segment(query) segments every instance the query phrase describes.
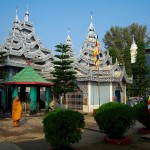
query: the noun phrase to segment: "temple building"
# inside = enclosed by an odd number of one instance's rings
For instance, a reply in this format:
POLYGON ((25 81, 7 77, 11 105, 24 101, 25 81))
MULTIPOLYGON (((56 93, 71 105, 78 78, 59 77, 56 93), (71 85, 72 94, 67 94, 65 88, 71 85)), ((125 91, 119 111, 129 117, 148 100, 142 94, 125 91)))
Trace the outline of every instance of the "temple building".
POLYGON ((19 71, 26 66, 27 62, 30 61, 30 65, 47 79, 50 78, 49 75, 50 69, 52 69, 53 65, 52 66, 51 60, 53 60, 53 55, 51 50, 49 49, 43 48, 40 39, 36 36, 32 23, 29 22, 29 14, 28 9, 25 13, 25 17, 24 19, 21 23, 18 18, 18 12, 16 9, 16 15, 15 19, 13 23, 12 29, 10 33, 6 39, 4 43, 0 48, 0 51, 6 52, 5 53, 2 58, 1 56, 0 62, 0 66, 2 71, 4 69, 7 73, 4 79, 9 79, 15 74, 19 71))
MULTIPOLYGON (((50 73, 53 68, 53 64, 51 62, 54 58, 54 57, 51 50, 46 48, 43 48, 40 39, 36 36, 35 31, 35 30, 32 23, 30 22, 29 21, 29 14, 28 9, 25 13, 24 21, 20 21, 18 17, 18 10, 16 10, 16 14, 15 19, 13 23, 11 31, 2 46, 0 46, 0 70, 4 72, 2 73, 1 77, 1 81, 5 81, 9 80, 17 73, 27 66, 28 61, 29 62, 31 67, 37 71, 40 75, 48 80, 50 79, 50 73)), ((2 94, 1 99, 6 99, 8 107, 11 107, 11 99, 12 99, 11 95, 12 89, 10 88, 5 88, 0 90, 1 96, 2 94)), ((28 93, 30 92, 30 88, 26 88, 26 92, 28 93)), ((26 101, 24 96, 22 100, 22 101, 26 101)), ((41 94, 42 92, 45 89, 41 89, 41 94)))
MULTIPOLYGON (((126 83, 132 83, 132 79, 127 76, 124 66, 120 66, 120 65, 116 58, 116 63, 112 65, 112 59, 107 51, 102 50, 98 41, 98 36, 95 31, 95 28, 92 21, 92 15, 91 20, 86 37, 81 49, 78 57, 75 56, 73 50, 73 45, 68 31, 66 42, 70 47, 69 56, 73 60, 72 67, 76 70, 77 74, 77 82, 78 86, 75 92, 68 93, 66 102, 63 105, 67 108, 69 108, 83 111, 84 112, 91 112, 102 104, 116 100, 116 101, 126 103, 126 83), (95 64, 93 55, 93 51, 96 45, 97 41, 99 45, 99 57, 100 55, 99 63, 95 64)), ((35 70, 44 78, 50 81, 52 77, 51 71, 53 70, 53 64, 51 63, 54 57, 50 49, 43 48, 40 40, 35 34, 33 25, 29 21, 29 14, 28 9, 25 13, 25 17, 23 21, 19 21, 18 15, 18 11, 16 9, 16 16, 13 24, 11 33, 9 34, 4 43, 0 48, 0 69, 4 70, 4 74, 1 78, 1 82, 9 80, 17 73, 27 66, 28 61, 31 67, 35 70)), ((2 95, 2 99, 6 99, 9 106, 12 100, 11 93, 11 88, 9 87, 0 90, 0 92, 3 96, 2 95)), ((26 92, 30 92, 30 88, 25 91, 26 92)), ((45 89, 40 89, 41 92, 45 89)))
POLYGON ((93 51, 96 45, 96 41, 98 36, 95 31, 95 29, 92 21, 92 17, 91 15, 91 20, 87 35, 82 47, 79 57, 75 58, 74 57, 74 62, 73 66, 77 72, 77 77, 78 85, 79 89, 76 92, 72 93, 68 93, 68 96, 67 107, 74 109, 78 109, 83 111, 84 112, 91 112, 102 104, 116 100, 116 101, 126 103, 126 83, 132 83, 132 78, 129 78, 126 73, 125 68, 124 66, 120 66, 118 61, 116 60, 116 64, 112 64, 112 59, 110 56, 108 51, 105 51, 100 48, 100 63, 96 66, 94 62, 93 51))

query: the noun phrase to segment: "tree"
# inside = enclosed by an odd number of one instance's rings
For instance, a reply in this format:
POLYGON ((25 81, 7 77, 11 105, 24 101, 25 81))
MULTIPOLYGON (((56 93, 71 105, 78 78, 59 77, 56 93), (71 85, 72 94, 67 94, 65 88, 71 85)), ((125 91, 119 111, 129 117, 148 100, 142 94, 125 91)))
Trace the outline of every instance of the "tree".
MULTIPOLYGON (((126 49, 125 47, 124 54, 124 59, 126 72, 129 77, 133 76, 132 75, 132 71, 131 60, 131 56, 129 47, 127 47, 126 49)), ((132 94, 131 93, 132 89, 131 84, 127 84, 127 94, 128 96, 132 94)))
POLYGON ((117 26, 115 27, 111 27, 109 32, 108 30, 103 39, 103 41, 105 45, 106 49, 108 49, 111 56, 112 56, 113 60, 113 61, 117 59, 115 58, 117 58, 120 63, 121 63, 125 62, 123 60, 123 56, 121 51, 123 47, 121 46, 123 46, 122 41, 122 28, 121 28, 117 26), (115 53, 115 57, 116 56, 114 59, 113 57, 115 53))
MULTIPOLYGON (((136 42, 137 43, 139 43, 139 41, 144 41, 146 45, 147 46, 150 42, 150 38, 147 31, 147 26, 145 25, 139 25, 138 23, 134 23, 126 27, 122 27, 114 26, 116 27, 111 27, 109 31, 107 31, 103 39, 103 41, 105 45, 106 49, 108 49, 110 51, 110 55, 113 56, 112 51, 112 49, 116 51, 117 55, 116 56, 119 62, 124 64, 124 51, 126 47, 130 47, 133 39, 132 38, 133 34, 136 42)), ((115 57, 114 59, 116 59, 115 57)), ((113 52, 114 54, 114 51, 113 52)))
POLYGON ((110 55, 111 53, 112 59, 112 60, 113 65, 116 61, 117 55, 117 53, 115 48, 110 48, 109 51, 110 55))
POLYGON ((56 58, 52 63, 54 64, 54 71, 52 72, 54 79, 52 80, 54 84, 54 94, 58 96, 62 95, 63 94, 65 100, 66 96, 66 93, 74 91, 75 88, 77 84, 76 83, 76 75, 75 77, 76 72, 74 71, 72 66, 70 65, 74 62, 69 58, 69 56, 67 52, 69 51, 70 47, 69 45, 62 44, 54 46, 57 48, 55 51, 62 54, 58 55, 55 55, 55 59, 56 58))
POLYGON ((131 77, 132 76, 132 72, 131 61, 131 56, 129 47, 126 47, 124 50, 124 55, 123 59, 124 57, 124 62, 126 70, 127 75, 131 77))
MULTIPOLYGON (((106 49, 108 49, 113 61, 111 62, 115 63, 116 58, 118 59, 119 63, 124 64, 128 75, 129 77, 133 72, 133 84, 132 88, 131 85, 127 84, 127 94, 131 95, 131 90, 136 87, 138 89, 133 91, 135 92, 136 90, 136 94, 140 95, 144 93, 147 85, 147 80, 145 77, 147 73, 147 70, 146 63, 144 62, 144 66, 143 66, 145 70, 143 72, 141 67, 135 68, 139 65, 136 65, 136 63, 132 65, 131 64, 130 46, 131 46, 133 39, 133 34, 136 43, 141 43, 139 42, 144 41, 145 46, 149 46, 147 45, 150 44, 150 38, 147 30, 147 26, 145 25, 139 25, 138 23, 134 23, 126 27, 120 27, 116 26, 114 27, 112 26, 109 31, 107 31, 103 39, 106 49), (140 74, 140 71, 142 71, 145 76, 140 74), (136 71, 138 68, 139 72, 136 71), (143 82, 143 86, 142 84, 143 82)), ((144 47, 143 48, 143 58, 137 58, 137 61, 143 60, 144 61, 146 61, 144 47)), ((135 95, 135 93, 132 94, 135 95)))
POLYGON ((137 51, 136 62, 133 66, 133 70, 134 86, 134 90, 136 87, 136 94, 140 96, 143 96, 145 94, 146 90, 146 89, 148 86, 148 76, 147 76, 149 72, 148 67, 147 65, 146 67, 146 58, 145 43, 142 41, 138 43, 138 47, 137 51))

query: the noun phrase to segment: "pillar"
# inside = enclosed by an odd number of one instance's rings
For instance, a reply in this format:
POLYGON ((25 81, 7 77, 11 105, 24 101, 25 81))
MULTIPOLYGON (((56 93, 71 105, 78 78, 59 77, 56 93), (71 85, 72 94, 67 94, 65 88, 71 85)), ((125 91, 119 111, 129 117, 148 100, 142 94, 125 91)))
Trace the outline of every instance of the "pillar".
POLYGON ((1 102, 3 110, 6 110, 7 106, 6 95, 6 89, 2 89, 2 104, 1 102))
POLYGON ((18 97, 18 88, 19 87, 16 86, 12 87, 12 100, 14 100, 17 95, 18 97))
POLYGON ((30 113, 33 114, 37 112, 37 88, 32 86, 31 88, 30 86, 30 113))
POLYGON ((45 94, 45 107, 48 112, 49 107, 50 97, 50 88, 48 87, 46 87, 45 94))
POLYGON ((109 85, 110 89, 110 102, 113 102, 113 86, 111 81, 110 83, 110 87, 109 85))

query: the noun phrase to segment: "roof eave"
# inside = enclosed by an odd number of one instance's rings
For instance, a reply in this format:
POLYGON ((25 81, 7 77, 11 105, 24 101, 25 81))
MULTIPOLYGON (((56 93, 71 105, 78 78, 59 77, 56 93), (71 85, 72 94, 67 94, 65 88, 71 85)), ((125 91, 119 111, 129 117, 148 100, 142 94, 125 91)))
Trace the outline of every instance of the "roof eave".
POLYGON ((49 86, 53 86, 55 85, 51 83, 37 82, 5 82, 2 84, 9 85, 36 85, 49 86))

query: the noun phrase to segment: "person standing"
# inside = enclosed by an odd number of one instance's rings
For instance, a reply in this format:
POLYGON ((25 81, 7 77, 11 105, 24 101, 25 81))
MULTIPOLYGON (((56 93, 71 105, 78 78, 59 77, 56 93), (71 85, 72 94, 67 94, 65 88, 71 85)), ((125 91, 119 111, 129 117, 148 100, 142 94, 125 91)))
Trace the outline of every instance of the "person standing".
POLYGON ((12 115, 13 125, 14 127, 18 127, 19 125, 19 124, 21 117, 22 113, 22 109, 20 100, 18 96, 17 95, 13 101, 12 110, 12 115))

